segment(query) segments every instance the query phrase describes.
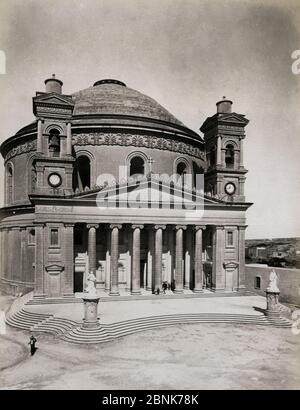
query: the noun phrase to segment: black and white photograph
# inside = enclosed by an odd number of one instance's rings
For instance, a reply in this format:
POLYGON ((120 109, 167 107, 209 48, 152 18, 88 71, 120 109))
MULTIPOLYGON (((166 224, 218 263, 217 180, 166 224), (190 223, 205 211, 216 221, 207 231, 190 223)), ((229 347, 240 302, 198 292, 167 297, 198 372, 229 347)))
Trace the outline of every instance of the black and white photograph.
POLYGON ((98 393, 95 405, 132 408, 147 405, 200 407, 204 391, 271 391, 300 390, 300 0, 0 0, 0 390, 90 390, 98 393))

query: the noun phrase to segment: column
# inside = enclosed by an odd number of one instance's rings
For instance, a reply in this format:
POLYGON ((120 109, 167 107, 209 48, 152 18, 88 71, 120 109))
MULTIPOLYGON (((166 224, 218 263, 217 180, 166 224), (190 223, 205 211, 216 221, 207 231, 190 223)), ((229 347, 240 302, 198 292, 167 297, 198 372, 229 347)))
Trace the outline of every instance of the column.
POLYGON ((133 233, 132 254, 132 284, 131 293, 134 294, 139 294, 141 293, 140 286, 140 231, 143 227, 143 225, 132 225, 133 233))
POLYGON ((100 226, 97 224, 87 224, 88 234, 88 250, 89 268, 89 272, 92 272, 95 276, 96 272, 96 229, 100 226))
POLYGON ((133 245, 133 237, 132 233, 128 228, 127 235, 127 253, 126 251, 127 261, 126 280, 126 288, 125 288, 127 292, 131 292, 132 284, 132 265, 133 257, 132 253, 133 245))
POLYGON ((36 234, 35 257, 35 281, 34 296, 45 296, 44 293, 44 224, 37 224, 35 227, 36 234))
POLYGON ((38 153, 42 153, 43 152, 42 145, 42 121, 40 118, 37 122, 37 151, 38 153))
POLYGON ((69 296, 73 295, 74 291, 74 224, 70 223, 64 223, 64 246, 65 260, 64 279, 63 292, 64 296, 69 296))
POLYGON ((177 226, 176 227, 176 259, 175 284, 175 288, 174 292, 177 293, 183 293, 183 230, 187 228, 184 226, 179 225, 177 226))
POLYGON ((247 226, 238 226, 238 256, 239 264, 238 271, 239 273, 238 278, 238 282, 237 284, 238 290, 244 290, 245 288, 245 231, 247 226))
POLYGON ((246 177, 242 176, 239 179, 239 196, 244 196, 244 185, 245 183, 246 177))
POLYGON ((222 162, 221 155, 221 138, 219 135, 217 138, 217 152, 216 165, 221 165, 221 160, 222 162))
POLYGON ((203 273, 202 252, 202 234, 204 229, 205 231, 206 227, 204 226, 199 225, 195 226, 195 259, 194 264, 195 262, 195 269, 194 267, 195 272, 194 289, 192 290, 196 293, 200 293, 203 292, 203 273))
POLYGON ((237 169, 238 167, 238 157, 239 151, 236 149, 234 149, 234 165, 233 169, 237 169))
POLYGON ((162 283, 162 240, 163 230, 167 227, 164 225, 156 225, 154 226, 155 232, 155 263, 154 284, 154 290, 159 289, 157 288, 161 289, 162 283))
POLYGON ((171 275, 170 282, 172 285, 173 280, 175 280, 174 269, 175 252, 174 245, 174 232, 173 228, 168 231, 168 243, 170 251, 171 261, 171 275))
POLYGON ((241 137, 240 142, 240 150, 239 163, 239 167, 242 168, 243 168, 243 140, 241 137))
POLYGON ((148 291, 152 291, 152 277, 153 273, 154 257, 154 233, 151 227, 148 231, 148 243, 147 262, 147 279, 146 290, 148 291))
POLYGON ((110 230, 107 230, 106 233, 106 242, 107 246, 106 255, 106 262, 105 281, 105 291, 109 291, 110 289, 110 256, 111 258, 110 251, 110 245, 111 241, 110 234, 110 230))
POLYGON ((224 226, 215 226, 214 230, 213 251, 213 256, 212 279, 212 287, 214 291, 223 291, 225 288, 225 272, 223 267, 224 257, 224 226))
POLYGON ((2 277, 6 279, 8 278, 7 266, 8 256, 7 248, 8 242, 8 230, 7 228, 3 228, 2 231, 2 252, 1 250, 3 260, 2 261, 2 277))
POLYGON ((20 267, 22 274, 21 272, 21 280, 25 281, 26 279, 26 282, 28 277, 27 272, 27 232, 26 227, 21 227, 20 230, 21 230, 20 235, 21 233, 21 263, 20 267), (22 280, 22 275, 23 273, 23 278, 22 280))
POLYGON ((71 128, 71 124, 69 121, 67 124, 67 133, 66 150, 66 155, 68 156, 72 156, 72 141, 71 128))
POLYGON ((184 279, 184 289, 190 290, 191 272, 192 244, 192 233, 189 228, 188 230, 187 228, 186 234, 186 238, 185 257, 185 265, 184 274, 185 272, 184 279))
POLYGON ((115 224, 111 224, 110 226, 111 232, 111 250, 110 273, 110 293, 108 293, 112 296, 119 296, 118 281, 118 273, 119 251, 119 231, 122 227, 122 225, 115 224))

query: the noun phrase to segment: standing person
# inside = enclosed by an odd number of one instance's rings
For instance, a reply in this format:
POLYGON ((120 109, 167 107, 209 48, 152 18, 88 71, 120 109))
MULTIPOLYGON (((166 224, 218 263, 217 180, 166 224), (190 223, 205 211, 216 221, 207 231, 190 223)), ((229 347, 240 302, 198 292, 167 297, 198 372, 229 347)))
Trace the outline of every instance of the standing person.
POLYGON ((32 335, 31 334, 30 340, 28 344, 30 344, 31 357, 32 356, 33 356, 36 350, 35 344, 37 341, 37 339, 32 335))

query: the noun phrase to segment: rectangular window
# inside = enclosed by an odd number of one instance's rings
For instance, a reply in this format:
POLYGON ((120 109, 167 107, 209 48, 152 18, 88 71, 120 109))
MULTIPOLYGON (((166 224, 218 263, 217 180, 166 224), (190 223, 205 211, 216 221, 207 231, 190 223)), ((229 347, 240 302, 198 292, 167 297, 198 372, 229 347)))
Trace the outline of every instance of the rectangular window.
POLYGON ((57 245, 59 244, 58 239, 58 229, 51 229, 50 236, 50 245, 53 246, 57 245))
POLYGON ((261 289, 261 278, 260 276, 256 276, 255 279, 255 286, 254 284, 255 289, 261 289))
POLYGON ((227 245, 229 246, 233 246, 233 231, 228 231, 227 234, 227 245))

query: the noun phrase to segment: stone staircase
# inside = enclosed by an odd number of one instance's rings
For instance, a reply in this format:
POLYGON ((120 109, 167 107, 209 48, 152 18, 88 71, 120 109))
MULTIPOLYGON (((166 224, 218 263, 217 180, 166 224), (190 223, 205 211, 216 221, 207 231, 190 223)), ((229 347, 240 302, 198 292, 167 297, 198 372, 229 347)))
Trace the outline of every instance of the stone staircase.
POLYGON ((48 314, 44 314, 29 312, 23 308, 17 312, 13 313, 12 313, 6 317, 6 324, 10 325, 10 326, 29 331, 35 326, 36 326, 41 323, 48 321, 49 319, 53 317, 53 315, 48 314))
POLYGON ((79 326, 75 327, 63 335, 62 339, 72 343, 83 344, 101 343, 111 341, 124 336, 138 332, 169 326, 202 323, 239 324, 250 325, 248 324, 256 325, 271 326, 287 328, 291 327, 291 322, 284 318, 270 319, 264 316, 235 314, 200 313, 202 314, 184 314, 157 316, 143 318, 139 318, 111 324, 102 324, 96 329, 84 329, 79 326))
POLYGON ((253 325, 272 326, 284 328, 291 328, 291 321, 283 317, 273 318, 269 318, 263 315, 228 314, 224 313, 202 313, 178 314, 154 316, 139 318, 108 324, 101 324, 97 329, 85 329, 81 328, 81 323, 47 314, 40 314, 27 311, 23 308, 18 312, 12 314, 6 318, 6 323, 11 326, 36 333, 43 332, 53 334, 65 341, 78 344, 88 344, 108 342, 138 332, 170 326, 178 325, 204 323, 227 324, 253 325))

